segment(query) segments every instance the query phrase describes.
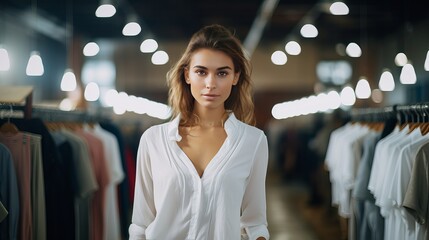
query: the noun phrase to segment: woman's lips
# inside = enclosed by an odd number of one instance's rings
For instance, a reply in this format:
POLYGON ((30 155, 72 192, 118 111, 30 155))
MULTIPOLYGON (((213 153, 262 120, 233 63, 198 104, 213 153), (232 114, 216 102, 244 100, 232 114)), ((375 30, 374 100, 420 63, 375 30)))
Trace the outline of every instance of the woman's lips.
POLYGON ((220 96, 216 94, 202 94, 203 97, 208 100, 212 100, 220 96))

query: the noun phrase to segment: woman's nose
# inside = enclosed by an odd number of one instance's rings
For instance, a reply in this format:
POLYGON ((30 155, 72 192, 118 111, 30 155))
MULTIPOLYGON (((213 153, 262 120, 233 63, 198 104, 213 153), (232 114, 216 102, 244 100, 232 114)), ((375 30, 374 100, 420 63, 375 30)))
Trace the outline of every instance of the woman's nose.
POLYGON ((216 89, 216 83, 215 76, 210 74, 210 75, 207 76, 206 81, 206 88, 209 89, 216 89))

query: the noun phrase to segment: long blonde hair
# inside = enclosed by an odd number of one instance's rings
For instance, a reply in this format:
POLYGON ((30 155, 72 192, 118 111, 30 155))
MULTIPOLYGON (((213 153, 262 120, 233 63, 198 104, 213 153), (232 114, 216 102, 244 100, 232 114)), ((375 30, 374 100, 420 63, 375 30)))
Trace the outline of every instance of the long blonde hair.
POLYGON ((184 53, 177 63, 173 66, 167 74, 167 83, 169 87, 169 103, 172 108, 173 114, 173 118, 181 114, 181 122, 186 123, 192 118, 194 105, 194 99, 190 90, 190 86, 186 83, 184 73, 190 62, 192 56, 195 51, 203 48, 221 51, 228 55, 232 59, 236 73, 240 73, 238 83, 232 87, 231 93, 229 97, 225 102, 225 109, 231 110, 238 119, 248 124, 252 125, 256 124, 254 113, 254 105, 252 95, 252 85, 250 76, 251 72, 251 68, 249 60, 245 56, 240 42, 227 28, 216 24, 204 27, 193 35, 184 53))

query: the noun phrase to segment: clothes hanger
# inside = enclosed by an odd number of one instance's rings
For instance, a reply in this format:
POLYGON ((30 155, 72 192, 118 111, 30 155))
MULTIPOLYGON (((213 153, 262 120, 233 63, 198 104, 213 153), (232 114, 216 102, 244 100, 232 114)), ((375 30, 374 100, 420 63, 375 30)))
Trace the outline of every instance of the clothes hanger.
POLYGON ((410 107, 408 114, 411 116, 411 120, 408 124, 409 128, 408 133, 409 134, 415 130, 415 129, 419 127, 420 123, 419 122, 419 115, 415 107, 410 107))
POLYGON ((0 132, 2 133, 6 133, 15 134, 19 133, 19 129, 16 126, 16 125, 10 122, 10 116, 12 116, 13 111, 12 106, 11 104, 10 106, 10 115, 5 123, 0 127, 0 132))
POLYGON ((425 105, 421 107, 422 112, 422 116, 423 122, 421 127, 420 128, 422 135, 425 135, 429 133, 429 105, 425 105))
POLYGON ((408 116, 404 111, 405 110, 398 110, 398 111, 397 115, 399 119, 398 120, 398 125, 400 130, 402 131, 408 124, 409 123, 408 116))

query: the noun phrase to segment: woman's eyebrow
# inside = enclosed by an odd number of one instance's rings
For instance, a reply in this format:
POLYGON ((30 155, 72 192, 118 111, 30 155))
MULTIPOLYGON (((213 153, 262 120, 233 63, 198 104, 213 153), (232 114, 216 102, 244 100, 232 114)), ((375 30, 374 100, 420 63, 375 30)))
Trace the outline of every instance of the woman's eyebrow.
POLYGON ((218 70, 222 70, 227 69, 232 70, 232 68, 228 66, 226 66, 218 68, 218 70))
MULTIPOLYGON (((205 70, 209 69, 207 67, 199 65, 195 65, 193 68, 205 69, 205 70)), ((221 70, 228 69, 232 70, 232 68, 228 66, 225 66, 217 68, 217 70, 221 70)))

